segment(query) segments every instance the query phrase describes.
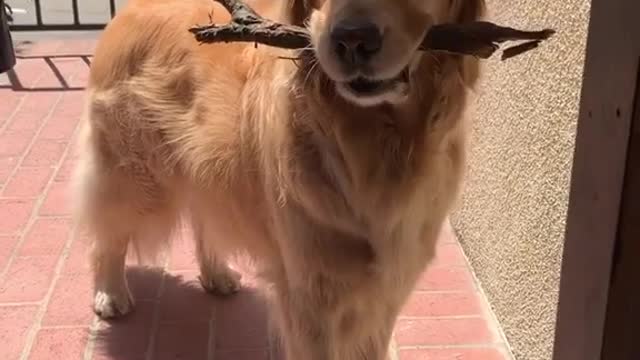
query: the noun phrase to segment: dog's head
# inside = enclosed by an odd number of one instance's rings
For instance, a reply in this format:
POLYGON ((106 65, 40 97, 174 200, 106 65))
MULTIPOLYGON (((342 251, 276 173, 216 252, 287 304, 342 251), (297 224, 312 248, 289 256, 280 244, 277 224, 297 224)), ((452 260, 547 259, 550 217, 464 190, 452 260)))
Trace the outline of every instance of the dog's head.
POLYGON ((336 90, 342 97, 359 106, 371 106, 383 103, 400 103, 407 98, 410 88, 410 76, 424 54, 418 48, 426 33, 434 24, 447 23, 459 23, 477 20, 484 13, 484 0, 289 0, 290 21, 297 24, 306 24, 310 29, 315 55, 321 68, 335 85, 336 90))

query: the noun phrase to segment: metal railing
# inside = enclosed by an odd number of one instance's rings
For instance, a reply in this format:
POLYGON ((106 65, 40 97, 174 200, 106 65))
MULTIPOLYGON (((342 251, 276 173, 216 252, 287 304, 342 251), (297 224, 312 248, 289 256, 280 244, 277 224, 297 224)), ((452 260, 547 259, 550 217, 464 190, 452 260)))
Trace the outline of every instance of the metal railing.
MULTIPOLYGON (((100 30, 104 28, 106 24, 104 23, 82 23, 80 17, 80 13, 78 4, 78 0, 70 0, 72 9, 73 22, 66 24, 48 24, 43 21, 43 13, 41 4, 41 0, 33 0, 35 11, 36 24, 10 24, 10 31, 39 31, 62 30, 100 30)), ((108 0, 109 6, 110 17, 113 18, 116 12, 116 5, 115 0, 108 0)))

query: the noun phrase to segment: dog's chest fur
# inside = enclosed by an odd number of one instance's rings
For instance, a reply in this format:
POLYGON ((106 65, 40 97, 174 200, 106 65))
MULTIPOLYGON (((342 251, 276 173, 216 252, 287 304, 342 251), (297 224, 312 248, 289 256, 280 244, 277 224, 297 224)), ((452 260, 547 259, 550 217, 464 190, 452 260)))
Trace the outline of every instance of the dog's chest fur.
POLYGON ((450 137, 450 130, 455 127, 461 115, 455 105, 465 97, 464 85, 434 82, 430 79, 406 107, 381 106, 369 109, 356 108, 335 97, 310 96, 306 94, 293 98, 288 140, 286 183, 288 187, 288 201, 295 203, 296 223, 306 223, 308 233, 317 233, 318 241, 312 243, 314 255, 330 263, 336 273, 349 274, 337 254, 344 254, 350 270, 362 274, 374 268, 404 268, 409 273, 415 273, 415 269, 424 266, 433 253, 434 238, 448 206, 457 190, 462 168, 462 144, 456 136, 450 137), (451 102, 452 95, 462 97, 451 102))

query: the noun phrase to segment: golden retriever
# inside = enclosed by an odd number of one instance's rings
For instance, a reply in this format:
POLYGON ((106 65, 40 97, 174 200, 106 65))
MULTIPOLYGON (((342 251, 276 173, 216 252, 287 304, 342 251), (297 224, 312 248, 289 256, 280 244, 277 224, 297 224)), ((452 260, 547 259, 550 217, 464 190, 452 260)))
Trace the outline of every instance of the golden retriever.
POLYGON ((227 295, 238 290, 240 275, 226 265, 231 256, 243 253, 252 259, 270 295, 272 313, 282 337, 287 360, 385 360, 396 316, 434 252, 437 235, 461 188, 466 152, 465 115, 469 94, 479 75, 478 60, 472 57, 417 51, 420 41, 433 23, 477 21, 484 12, 484 0, 262 0, 250 2, 259 13, 276 20, 309 27, 313 51, 304 53, 248 44, 199 45, 187 30, 194 24, 208 24, 210 13, 217 24, 229 21, 229 14, 212 0, 133 0, 108 24, 95 51, 79 145, 80 157, 73 188, 76 220, 91 236, 95 294, 94 311, 104 319, 129 313, 133 303, 125 278, 125 256, 131 246, 147 256, 161 249, 184 217, 193 226, 202 285, 208 291, 227 295))

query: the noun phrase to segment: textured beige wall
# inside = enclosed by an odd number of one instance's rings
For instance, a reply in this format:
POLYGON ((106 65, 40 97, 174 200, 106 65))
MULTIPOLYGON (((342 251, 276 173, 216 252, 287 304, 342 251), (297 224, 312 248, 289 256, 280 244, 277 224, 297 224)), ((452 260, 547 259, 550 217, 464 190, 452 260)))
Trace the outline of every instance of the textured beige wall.
POLYGON ((537 50, 502 63, 497 60, 487 61, 475 111, 470 161, 465 192, 451 221, 500 322, 517 360, 547 360, 551 358, 563 239, 575 132, 579 103, 590 0, 488 0, 489 19, 501 24, 525 28, 555 27, 558 31, 557 36, 537 50))

